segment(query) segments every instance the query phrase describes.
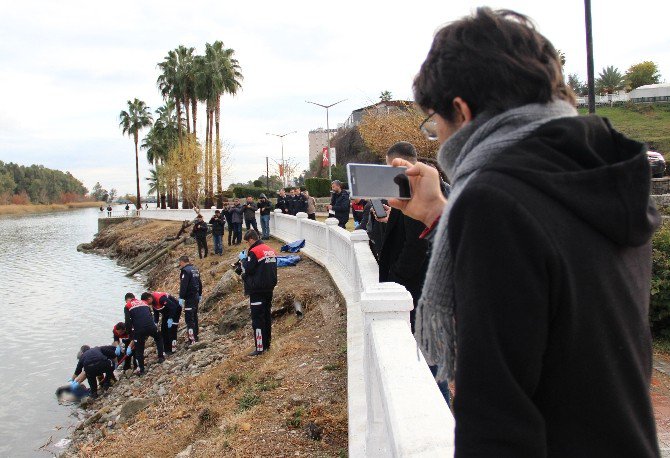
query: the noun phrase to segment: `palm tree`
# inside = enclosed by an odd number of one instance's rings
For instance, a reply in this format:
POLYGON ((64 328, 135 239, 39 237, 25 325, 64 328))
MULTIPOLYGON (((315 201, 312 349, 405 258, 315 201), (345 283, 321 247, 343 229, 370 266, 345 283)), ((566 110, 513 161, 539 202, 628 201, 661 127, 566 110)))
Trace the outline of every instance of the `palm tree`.
MULTIPOLYGON (((212 126, 209 130, 210 164, 210 182, 213 177, 213 170, 212 163, 216 162, 217 188, 217 207, 222 206, 222 190, 221 155, 220 126, 221 100, 222 95, 226 93, 236 95, 241 86, 241 82, 243 78, 238 61, 234 57, 234 49, 225 48, 223 42, 216 41, 212 44, 207 44, 204 58, 209 76, 210 90, 210 111, 214 112, 216 136, 216 159, 213 158, 212 126)), ((210 186, 210 196, 213 189, 213 182, 210 186)), ((210 114, 210 123, 213 121, 210 114)))
POLYGON ((392 94, 390 91, 386 90, 380 93, 380 101, 385 102, 391 101, 392 99, 392 94))
POLYGON ((133 101, 127 100, 128 110, 122 110, 119 116, 120 122, 120 126, 124 135, 132 136, 135 144, 136 174, 137 196, 137 207, 141 206, 140 195, 139 166, 138 153, 139 131, 144 128, 151 126, 153 121, 150 110, 143 101, 136 98, 133 101))
POLYGON ((157 206, 161 199, 161 196, 164 191, 164 186, 160 180, 160 165, 155 168, 149 170, 150 176, 145 178, 149 185, 148 194, 156 193, 157 201, 157 206))
MULTIPOLYGON (((162 164, 167 160, 169 152, 178 144, 177 125, 175 113, 175 106, 173 100, 168 100, 165 104, 156 110, 157 119, 144 139, 141 148, 146 149, 147 161, 151 164, 158 170, 162 164)), ((158 199, 158 205, 162 208, 166 208, 166 195, 164 194, 166 187, 159 184, 158 187, 163 193, 158 199)))
POLYGON ((603 69, 596 80, 596 88, 597 92, 602 93, 611 94, 624 88, 625 84, 625 79, 618 69, 613 66, 608 66, 603 69))

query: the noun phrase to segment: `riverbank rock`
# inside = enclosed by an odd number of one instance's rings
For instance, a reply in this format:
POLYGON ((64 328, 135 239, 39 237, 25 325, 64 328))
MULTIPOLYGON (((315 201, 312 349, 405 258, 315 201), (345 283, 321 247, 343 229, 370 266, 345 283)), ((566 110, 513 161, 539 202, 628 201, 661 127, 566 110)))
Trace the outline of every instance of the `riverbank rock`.
POLYGON ((216 303, 227 295, 235 291, 238 283, 238 276, 232 269, 225 272, 213 290, 203 303, 200 309, 204 312, 210 311, 216 303))
POLYGON ((249 315, 248 300, 246 299, 227 309, 219 321, 217 328, 217 333, 220 335, 225 335, 242 327, 249 323, 249 315))
POLYGON ((76 248, 78 252, 88 253, 92 251, 93 251, 94 248, 92 244, 90 243, 81 243, 76 248))
POLYGON ((150 404, 151 404, 151 400, 137 398, 133 398, 126 402, 121 409, 119 421, 122 422, 126 421, 131 418, 141 410, 145 408, 150 404))

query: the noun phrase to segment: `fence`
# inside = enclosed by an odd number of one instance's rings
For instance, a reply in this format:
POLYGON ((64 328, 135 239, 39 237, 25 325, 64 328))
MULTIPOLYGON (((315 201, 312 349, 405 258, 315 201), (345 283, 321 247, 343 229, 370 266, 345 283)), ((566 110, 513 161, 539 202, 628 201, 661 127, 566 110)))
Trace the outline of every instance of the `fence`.
MULTIPOLYGON (((320 222, 308 220, 306 214, 300 213, 296 216, 285 215, 278 210, 271 215, 270 225, 272 236, 287 242, 305 238, 306 242, 303 252, 326 269, 346 301, 347 311, 347 342, 349 457, 448 457, 454 454, 454 420, 411 333, 408 314, 413 307, 411 295, 401 286, 395 283, 379 283, 377 263, 369 248, 367 234, 363 231, 350 232, 337 226, 335 218, 320 222)), ((195 215, 192 210, 144 210, 141 217, 181 221, 192 219, 195 215)), ((202 210, 201 214, 207 219, 214 210, 202 210)))

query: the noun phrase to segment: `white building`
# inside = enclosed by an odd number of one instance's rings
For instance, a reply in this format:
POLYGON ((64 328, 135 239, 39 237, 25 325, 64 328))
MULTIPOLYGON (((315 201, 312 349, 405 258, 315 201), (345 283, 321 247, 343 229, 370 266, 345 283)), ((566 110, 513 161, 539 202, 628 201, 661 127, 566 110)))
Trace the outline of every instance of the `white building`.
POLYGON ((670 102, 670 84, 666 83, 660 84, 653 84, 641 86, 633 90, 628 94, 632 102, 637 103, 641 103, 648 102, 646 103, 661 102, 670 102))
POLYGON ((323 148, 326 148, 328 145, 328 134, 330 132, 331 142, 333 137, 337 132, 337 129, 331 129, 328 133, 327 129, 319 128, 310 131, 308 135, 309 143, 309 163, 311 163, 314 159, 322 157, 323 148))

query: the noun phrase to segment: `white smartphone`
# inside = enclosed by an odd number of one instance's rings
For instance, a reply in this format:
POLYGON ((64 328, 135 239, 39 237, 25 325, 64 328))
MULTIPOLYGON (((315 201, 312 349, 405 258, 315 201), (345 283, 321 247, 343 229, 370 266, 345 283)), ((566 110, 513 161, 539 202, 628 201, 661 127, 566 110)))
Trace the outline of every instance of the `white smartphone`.
POLYGON ((386 165, 364 164, 348 163, 347 170, 350 193, 352 198, 394 198, 407 200, 411 198, 411 189, 408 177, 405 173, 407 169, 406 167, 395 167, 386 165))

